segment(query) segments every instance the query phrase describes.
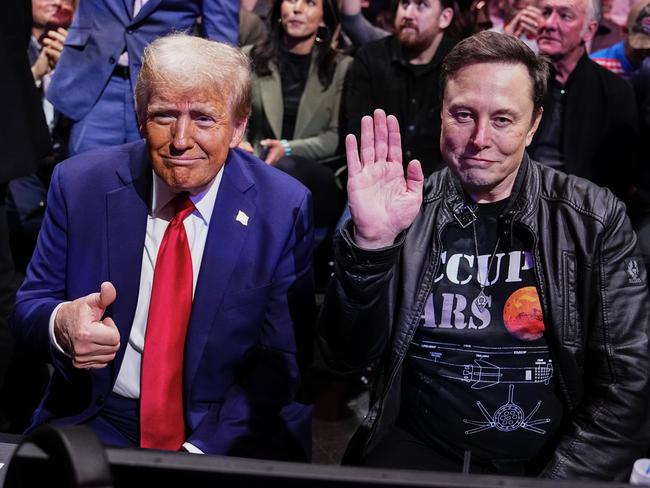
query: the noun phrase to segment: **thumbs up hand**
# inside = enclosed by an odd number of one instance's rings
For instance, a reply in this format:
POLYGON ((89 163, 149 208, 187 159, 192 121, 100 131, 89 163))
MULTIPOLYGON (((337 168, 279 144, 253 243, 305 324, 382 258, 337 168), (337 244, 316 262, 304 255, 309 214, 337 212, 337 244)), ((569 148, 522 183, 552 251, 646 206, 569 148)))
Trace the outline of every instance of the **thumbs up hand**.
POLYGON ((59 345, 72 358, 72 362, 75 367, 80 369, 103 368, 114 359, 120 344, 120 334, 115 324, 111 318, 102 318, 107 307, 111 305, 116 299, 116 291, 111 282, 102 282, 99 292, 88 295, 61 306, 54 319, 54 334, 59 345))

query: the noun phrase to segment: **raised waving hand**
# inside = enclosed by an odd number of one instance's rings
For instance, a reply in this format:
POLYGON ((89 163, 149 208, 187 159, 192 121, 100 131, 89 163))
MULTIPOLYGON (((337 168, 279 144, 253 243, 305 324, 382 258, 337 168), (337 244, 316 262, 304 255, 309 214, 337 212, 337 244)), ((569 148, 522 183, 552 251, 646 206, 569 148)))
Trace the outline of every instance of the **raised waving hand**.
POLYGON ((405 176, 402 161, 401 139, 397 120, 393 115, 386 116, 383 110, 376 109, 372 117, 366 115, 361 122, 361 147, 359 153, 355 136, 349 134, 346 138, 346 152, 348 167, 348 200, 354 226, 354 240, 360 248, 375 249, 392 245, 397 235, 412 224, 421 206, 424 177, 419 161, 413 160, 409 163, 405 176))

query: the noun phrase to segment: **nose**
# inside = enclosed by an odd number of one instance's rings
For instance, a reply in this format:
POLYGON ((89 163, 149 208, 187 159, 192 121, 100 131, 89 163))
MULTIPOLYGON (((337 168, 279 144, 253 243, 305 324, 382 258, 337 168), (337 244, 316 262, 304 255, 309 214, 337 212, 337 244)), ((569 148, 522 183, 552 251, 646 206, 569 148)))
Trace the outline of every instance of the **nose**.
POLYGON ((189 116, 183 115, 177 119, 172 128, 172 147, 178 151, 184 151, 191 148, 194 143, 192 135, 192 122, 189 116))
POLYGON ((543 20, 540 26, 540 31, 541 29, 550 30, 555 30, 557 25, 558 15, 553 9, 552 11, 548 13, 543 16, 543 20))
POLYGON ((404 17, 409 18, 413 18, 415 10, 417 9, 417 6, 415 2, 410 2, 405 6, 404 11, 404 17))
POLYGON ((295 12, 299 12, 303 10, 304 5, 302 0, 297 0, 292 4, 293 6, 293 11, 295 12))
POLYGON ((476 124, 472 135, 471 140, 472 144, 479 150, 481 150, 489 146, 490 136, 490 126, 488 120, 479 119, 476 124))

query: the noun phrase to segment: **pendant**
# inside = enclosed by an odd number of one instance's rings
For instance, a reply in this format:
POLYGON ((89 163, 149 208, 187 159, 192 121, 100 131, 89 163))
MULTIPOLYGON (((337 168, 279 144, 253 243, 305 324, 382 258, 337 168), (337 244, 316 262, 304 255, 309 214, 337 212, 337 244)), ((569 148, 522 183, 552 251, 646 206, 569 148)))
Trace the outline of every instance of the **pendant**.
POLYGON ((488 298, 485 294, 483 289, 481 289, 479 293, 475 299, 474 298, 473 304, 477 306, 476 307, 480 313, 483 313, 488 304, 488 298))

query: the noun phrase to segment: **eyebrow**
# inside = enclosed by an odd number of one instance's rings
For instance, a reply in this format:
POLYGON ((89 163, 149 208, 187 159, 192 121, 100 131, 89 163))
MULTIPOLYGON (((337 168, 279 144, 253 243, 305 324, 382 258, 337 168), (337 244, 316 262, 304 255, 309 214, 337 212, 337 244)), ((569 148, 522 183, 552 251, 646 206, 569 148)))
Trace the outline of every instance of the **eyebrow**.
MULTIPOLYGON (((191 112, 201 112, 212 115, 216 117, 219 117, 223 115, 223 111, 218 109, 210 104, 197 102, 195 103, 190 103, 189 110, 191 112)), ((156 103, 147 105, 147 113, 166 112, 181 112, 174 103, 156 103)))
POLYGON ((573 13, 577 10, 572 6, 568 5, 563 5, 561 6, 546 6, 545 5, 544 10, 548 9, 549 10, 555 10, 559 12, 560 13, 566 13, 571 12, 569 13, 573 13))

